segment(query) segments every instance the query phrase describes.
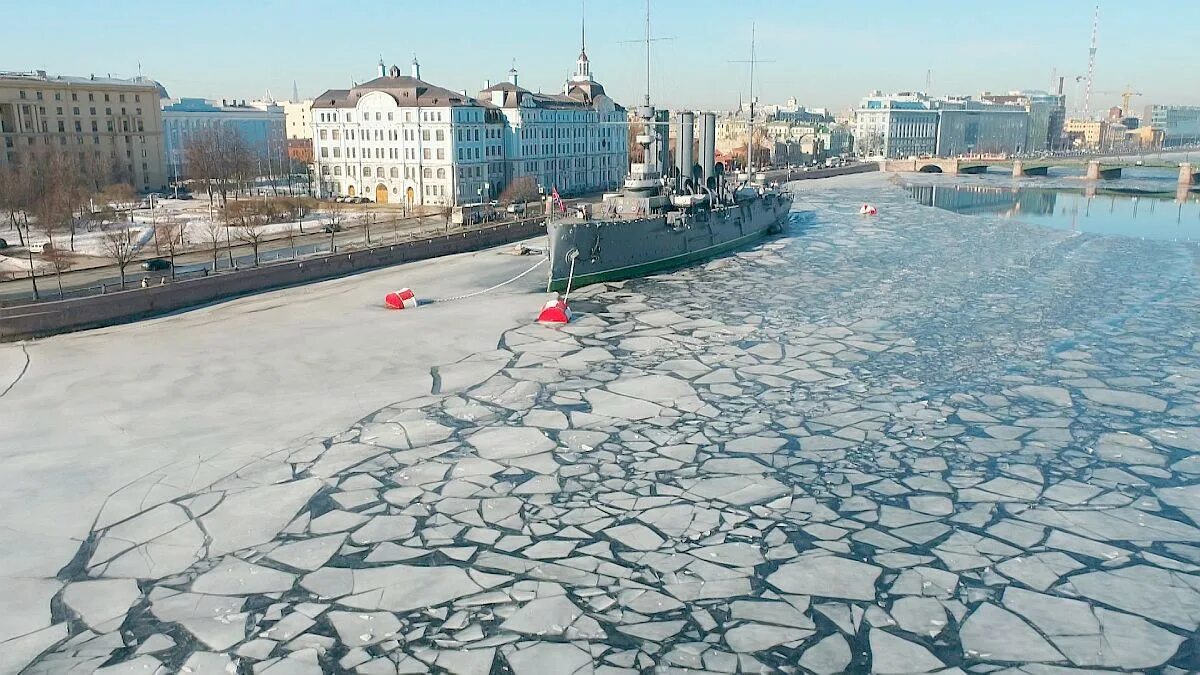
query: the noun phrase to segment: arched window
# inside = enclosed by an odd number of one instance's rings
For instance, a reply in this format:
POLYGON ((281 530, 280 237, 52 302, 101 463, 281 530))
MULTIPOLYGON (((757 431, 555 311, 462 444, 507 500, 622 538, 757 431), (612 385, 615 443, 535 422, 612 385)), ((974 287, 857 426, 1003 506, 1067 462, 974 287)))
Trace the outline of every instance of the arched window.
POLYGON ((399 169, 396 167, 392 167, 390 170, 390 177, 393 178, 398 178, 399 176, 399 169))
POLYGON ((380 178, 383 178, 385 175, 385 171, 384 167, 377 167, 376 170, 375 175, 380 178))
POLYGON ((335 166, 334 169, 334 175, 338 175, 338 176, 342 175, 342 167, 340 166, 335 166))
POLYGON ((363 176, 366 177, 370 177, 372 174, 371 168, 369 166, 363 168, 363 176))
POLYGON ((438 168, 437 171, 437 178, 442 179, 446 178, 446 172, 444 168, 438 168))
POLYGON ((427 179, 432 178, 433 176, 432 169, 427 167, 423 169, 423 177, 427 179))

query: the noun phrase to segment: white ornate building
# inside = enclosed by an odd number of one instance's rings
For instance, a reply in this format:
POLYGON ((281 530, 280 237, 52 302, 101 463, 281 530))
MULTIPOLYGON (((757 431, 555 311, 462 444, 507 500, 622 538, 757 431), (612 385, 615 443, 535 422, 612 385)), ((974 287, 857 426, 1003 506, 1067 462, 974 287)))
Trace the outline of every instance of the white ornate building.
POLYGON ((628 165, 626 111, 605 95, 603 87, 592 79, 586 52, 581 51, 575 71, 560 94, 534 93, 519 87, 515 67, 507 82, 485 88, 476 99, 423 81, 415 57, 410 75, 402 75, 396 66, 386 69, 381 61, 377 78, 347 90, 328 90, 312 102, 314 162, 321 196, 364 196, 378 202, 407 203, 413 206, 462 204, 497 198, 512 181, 528 176, 547 192, 556 187, 562 195, 617 187, 624 178, 628 165))
POLYGON ((499 109, 503 113, 505 142, 504 173, 506 183, 529 176, 548 193, 555 186, 561 194, 568 194, 613 189, 619 186, 628 169, 628 124, 626 111, 606 95, 602 86, 593 79, 585 49, 582 45, 575 72, 567 81, 561 94, 534 93, 519 86, 516 69, 510 70, 509 81, 488 87, 479 93, 480 100, 499 109))
POLYGON ((386 70, 381 61, 377 78, 349 90, 328 90, 313 101, 313 148, 320 196, 365 196, 377 202, 404 202, 414 205, 449 205, 478 201, 483 184, 501 178, 503 133, 500 113, 461 92, 454 92, 421 80, 419 63, 414 58, 411 76, 402 75, 396 65, 386 70))

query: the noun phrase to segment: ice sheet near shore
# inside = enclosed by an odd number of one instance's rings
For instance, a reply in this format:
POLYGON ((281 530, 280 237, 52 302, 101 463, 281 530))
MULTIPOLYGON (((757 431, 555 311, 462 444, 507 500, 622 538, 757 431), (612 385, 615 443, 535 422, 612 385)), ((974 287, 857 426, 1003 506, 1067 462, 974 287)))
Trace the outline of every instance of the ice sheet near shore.
MULTIPOLYGON (((171 461, 148 481, 134 481, 104 504, 69 561, 43 553, 51 622, 0 645, 34 659, 28 671, 315 673, 336 670, 366 673, 873 672, 1057 673, 1147 669, 1180 674, 1200 665, 1200 304, 1196 249, 1186 245, 1084 236, 947 213, 915 205, 877 176, 804 186, 788 235, 732 257, 660 277, 584 289, 572 297, 580 318, 560 331, 526 324, 497 331, 493 345, 438 362, 419 390, 370 407, 330 434, 248 451, 197 481, 197 462, 171 461), (856 215, 865 200, 881 207, 874 219, 856 215)), ((332 322, 305 326, 312 349, 337 328, 332 322)), ((364 291, 349 282, 339 286, 341 302, 359 302, 364 291)), ((285 321, 286 309, 269 307, 258 320, 285 321)), ((0 376, 21 365, 6 347, 0 376)), ((323 377, 317 360, 301 365, 312 379, 323 377)), ((225 357, 253 362, 235 343, 225 357)), ((298 421, 297 439, 316 430, 298 421)))

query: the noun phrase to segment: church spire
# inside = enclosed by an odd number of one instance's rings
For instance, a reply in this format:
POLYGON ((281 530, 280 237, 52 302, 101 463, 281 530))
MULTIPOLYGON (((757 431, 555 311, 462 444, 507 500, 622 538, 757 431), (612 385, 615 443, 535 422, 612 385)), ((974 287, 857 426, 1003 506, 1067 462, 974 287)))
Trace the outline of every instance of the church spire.
POLYGON ((586 52, 586 13, 585 4, 586 0, 581 0, 581 51, 577 61, 577 68, 575 74, 571 79, 574 81, 587 81, 591 79, 590 65, 586 52))

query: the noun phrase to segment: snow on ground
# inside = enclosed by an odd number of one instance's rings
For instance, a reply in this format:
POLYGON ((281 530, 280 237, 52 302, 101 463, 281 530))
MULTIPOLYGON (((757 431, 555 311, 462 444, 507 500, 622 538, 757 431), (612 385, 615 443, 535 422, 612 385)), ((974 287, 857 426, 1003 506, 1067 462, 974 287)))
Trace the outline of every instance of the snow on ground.
MULTIPOLYGON (((102 257, 108 257, 109 253, 105 250, 105 233, 97 226, 90 231, 82 230, 77 231, 74 238, 74 247, 72 251, 70 234, 66 232, 55 232, 53 239, 54 245, 60 249, 79 255, 102 257)), ((135 250, 140 250, 147 243, 153 241, 153 228, 146 225, 134 224, 131 228, 135 242, 135 250)), ((27 238, 28 243, 45 243, 49 241, 49 237, 36 229, 32 229, 27 238)))
MULTIPOLYGON (((0 273, 27 273, 29 269, 29 259, 24 257, 0 256, 0 273)), ((33 263, 35 269, 44 270, 51 269, 51 264, 35 257, 33 263)))

